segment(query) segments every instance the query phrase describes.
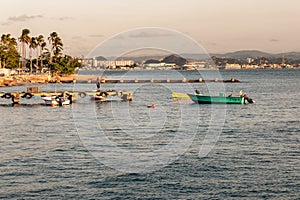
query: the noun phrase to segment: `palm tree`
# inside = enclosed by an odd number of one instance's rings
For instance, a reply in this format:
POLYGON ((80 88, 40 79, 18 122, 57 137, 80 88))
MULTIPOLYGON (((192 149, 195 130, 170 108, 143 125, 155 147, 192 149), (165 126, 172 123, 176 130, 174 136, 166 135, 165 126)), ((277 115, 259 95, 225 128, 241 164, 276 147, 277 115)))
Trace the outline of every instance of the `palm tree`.
POLYGON ((30 55, 30 72, 32 75, 32 51, 37 48, 37 42, 35 37, 32 37, 30 40, 29 47, 30 53, 29 57, 30 55))
POLYGON ((7 56, 7 52, 9 47, 10 34, 4 34, 1 36, 0 45, 1 45, 0 48, 0 68, 4 68, 6 67, 6 63, 5 61, 7 56))
POLYGON ((51 47, 50 58, 51 60, 51 54, 55 59, 57 58, 62 54, 63 46, 62 40, 61 39, 56 32, 54 32, 50 34, 50 38, 52 49, 51 47))
POLYGON ((16 39, 11 37, 11 34, 3 34, 1 37, 1 43, 7 47, 9 48, 10 45, 17 45, 16 40, 16 39))
POLYGON ((10 36, 12 35, 9 34, 4 34, 1 36, 0 45, 1 50, 0 55, 0 68, 3 66, 5 69, 7 61, 11 61, 16 58, 17 55, 15 55, 16 48, 17 44, 16 39, 10 36), (3 65, 2 63, 3 61, 3 65))
POLYGON ((28 44, 30 41, 30 36, 29 38, 30 30, 28 29, 24 29, 23 28, 22 33, 19 39, 19 40, 22 44, 22 67, 25 68, 26 66, 26 48, 25 44, 28 44))
POLYGON ((50 59, 49 63, 51 64, 54 56, 55 59, 56 58, 60 55, 62 54, 63 46, 62 40, 61 39, 56 32, 52 32, 48 38, 50 45, 51 43, 50 59))
POLYGON ((37 43, 37 48, 39 48, 39 52, 38 50, 36 51, 37 55, 36 60, 36 66, 38 66, 38 60, 40 56, 41 63, 39 71, 41 72, 42 66, 43 68, 42 56, 42 52, 46 45, 46 42, 44 41, 44 37, 43 35, 39 35, 36 39, 37 43))
POLYGON ((41 58, 40 57, 41 61, 41 71, 43 68, 43 64, 44 66, 43 61, 44 57, 43 53, 44 49, 46 49, 48 52, 48 49, 44 47, 46 47, 46 44, 47 46, 46 42, 42 42, 40 46, 40 52, 41 50, 40 54, 41 58))

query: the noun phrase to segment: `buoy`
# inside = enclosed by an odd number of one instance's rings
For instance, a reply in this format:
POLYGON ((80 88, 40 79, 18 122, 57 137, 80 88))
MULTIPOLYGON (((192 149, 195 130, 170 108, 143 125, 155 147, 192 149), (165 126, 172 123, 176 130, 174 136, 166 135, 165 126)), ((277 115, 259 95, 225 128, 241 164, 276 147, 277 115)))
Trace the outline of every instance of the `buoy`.
POLYGON ((147 105, 148 108, 155 108, 155 104, 152 103, 151 105, 147 105))

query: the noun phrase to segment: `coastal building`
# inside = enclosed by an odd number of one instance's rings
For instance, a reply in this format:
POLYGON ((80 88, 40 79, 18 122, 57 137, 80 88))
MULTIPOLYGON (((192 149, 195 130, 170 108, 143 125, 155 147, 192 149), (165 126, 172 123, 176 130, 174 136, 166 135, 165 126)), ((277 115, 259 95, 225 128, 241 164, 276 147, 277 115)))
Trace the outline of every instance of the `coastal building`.
POLYGON ((0 76, 10 76, 11 72, 11 70, 6 68, 0 68, 0 76))
POLYGON ((151 67, 149 68, 156 67, 161 67, 165 66, 166 63, 161 62, 159 63, 150 63, 144 64, 144 67, 151 67))
POLYGON ((246 65, 242 65, 242 69, 258 69, 263 68, 265 67, 257 65, 251 64, 244 64, 246 65))
POLYGON ((181 67, 183 67, 183 69, 191 70, 196 69, 202 69, 207 67, 207 63, 206 62, 192 61, 194 62, 189 62, 181 67))
POLYGON ((136 63, 132 60, 97 60, 95 56, 93 59, 80 59, 79 61, 82 65, 82 66, 90 68, 104 68, 102 69, 110 68, 114 69, 118 67, 128 67, 136 65, 134 64, 136 63))
POLYGON ((151 63, 143 64, 143 67, 147 69, 156 68, 164 67, 166 63, 162 62, 158 63, 151 63))
POLYGON ((98 65, 96 58, 95 56, 92 61, 92 65, 93 67, 97 67, 98 65))
POLYGON ((132 60, 100 60, 102 61, 98 61, 98 66, 101 68, 106 68, 111 67, 109 68, 123 67, 128 66, 132 66, 136 63, 132 60))
POLYGON ((241 69, 241 65, 239 64, 229 64, 227 63, 225 67, 226 70, 237 70, 241 69))
POLYGON ((249 56, 246 60, 249 65, 251 63, 254 62, 254 59, 250 57, 249 56))
POLYGON ((134 65, 134 61, 132 60, 117 60, 115 62, 117 67, 118 66, 133 66, 134 65))

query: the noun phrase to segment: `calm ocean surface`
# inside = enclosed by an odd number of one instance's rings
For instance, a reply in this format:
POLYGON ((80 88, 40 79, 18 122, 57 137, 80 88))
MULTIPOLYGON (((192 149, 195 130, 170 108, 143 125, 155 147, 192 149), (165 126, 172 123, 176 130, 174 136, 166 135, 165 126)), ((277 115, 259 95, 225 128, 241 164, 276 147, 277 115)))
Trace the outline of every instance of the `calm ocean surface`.
MULTIPOLYGON (((42 105, 42 100, 37 97, 27 100, 21 99, 22 105, 12 107, 9 100, 0 99, 0 111, 1 115, 0 128, 0 199, 45 199, 49 198, 58 199, 72 198, 77 199, 224 199, 258 198, 263 199, 300 199, 300 193, 300 83, 300 70, 292 69, 286 70, 212 71, 187 71, 183 72, 169 71, 104 72, 108 78, 141 79, 197 79, 201 77, 205 79, 225 79, 238 78, 242 83, 196 83, 152 84, 148 83, 111 85, 103 84, 102 89, 120 89, 133 92, 133 102, 119 102, 95 103, 86 98, 79 99, 77 103, 70 106, 52 108, 42 105), (257 102, 251 105, 200 105, 187 101, 173 102, 171 96, 171 92, 192 92, 196 89, 211 94, 227 93, 238 94, 241 89, 257 102), (153 102, 156 108, 148 108, 153 102)), ((95 84, 66 84, 64 85, 42 85, 40 90, 96 90, 95 84)), ((26 87, 0 88, 3 91, 25 91, 26 87)), ((102 74, 99 72, 79 72, 83 74, 102 74)))

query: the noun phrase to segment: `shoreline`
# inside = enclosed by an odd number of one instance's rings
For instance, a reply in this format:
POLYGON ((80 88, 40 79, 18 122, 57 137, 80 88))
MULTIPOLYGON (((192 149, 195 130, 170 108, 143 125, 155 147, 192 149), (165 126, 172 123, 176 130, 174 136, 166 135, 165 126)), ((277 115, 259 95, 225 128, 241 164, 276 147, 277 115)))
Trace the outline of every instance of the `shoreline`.
POLYGON ((94 75, 84 75, 72 74, 70 75, 58 75, 54 76, 46 75, 11 75, 13 76, 0 77, 0 87, 6 87, 19 86, 35 84, 49 84, 66 83, 87 82, 95 82, 99 76, 102 79, 107 77, 105 77, 94 75))
MULTIPOLYGON (((90 75, 77 74, 63 75, 57 75, 53 76, 44 74, 42 75, 15 75, 0 77, 0 87, 25 86, 23 85, 39 84, 43 85, 44 84, 75 83, 77 82, 82 83, 92 83, 96 82, 98 78, 100 78, 102 83, 107 83, 111 82, 106 76, 90 75)), ((298 68, 293 68, 289 69, 280 69, 283 70, 289 70, 300 69, 298 68)), ((119 81, 119 82, 123 82, 123 80, 114 80, 114 82, 119 81)), ((234 69, 230 70, 227 71, 235 71, 234 69)), ((246 69, 249 70, 254 70, 252 69, 246 69)), ((206 82, 204 81, 198 81, 201 82, 206 82)), ((236 70, 236 71, 240 71, 241 70, 236 70)), ((229 82, 228 79, 227 82, 229 82)))
POLYGON ((91 75, 83 75, 73 74, 71 75, 56 76, 44 75, 22 75, 3 77, 0 78, 0 87, 6 87, 21 86, 35 84, 41 84, 39 85, 48 84, 58 84, 62 83, 64 84, 87 83, 96 83, 99 81, 104 84, 107 83, 145 83, 149 82, 156 83, 184 83, 207 82, 217 82, 229 83, 241 82, 234 77, 228 80, 221 80, 217 79, 209 80, 205 80, 201 78, 198 79, 188 80, 185 78, 181 79, 171 80, 169 77, 164 80, 158 79, 146 79, 148 80, 140 79, 140 80, 136 78, 131 80, 117 79, 110 79, 105 76, 91 75))

